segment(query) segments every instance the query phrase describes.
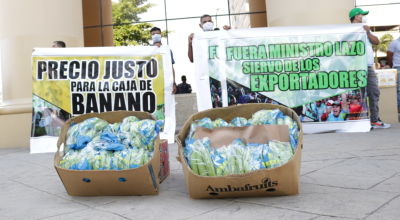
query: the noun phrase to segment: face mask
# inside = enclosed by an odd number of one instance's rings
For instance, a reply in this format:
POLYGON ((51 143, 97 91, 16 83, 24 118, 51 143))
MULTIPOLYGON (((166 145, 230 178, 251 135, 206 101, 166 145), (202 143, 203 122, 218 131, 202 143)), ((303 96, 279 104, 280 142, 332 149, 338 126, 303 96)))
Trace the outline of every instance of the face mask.
POLYGON ((213 23, 212 22, 208 22, 202 25, 204 31, 212 31, 213 29, 213 23))
POLYGON ((161 35, 159 34, 155 34, 151 36, 152 38, 153 43, 156 43, 161 42, 161 35))
POLYGON ((368 19, 368 17, 367 16, 363 16, 362 19, 362 23, 367 23, 368 19))

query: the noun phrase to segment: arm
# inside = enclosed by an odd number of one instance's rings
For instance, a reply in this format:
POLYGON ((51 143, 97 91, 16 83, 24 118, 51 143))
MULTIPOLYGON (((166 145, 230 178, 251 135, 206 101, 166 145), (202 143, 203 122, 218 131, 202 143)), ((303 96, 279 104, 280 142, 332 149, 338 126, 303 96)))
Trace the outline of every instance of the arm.
POLYGON ((315 105, 314 109, 312 113, 312 114, 314 117, 318 117, 318 109, 316 105, 315 105))
POLYGON ((348 110, 347 93, 346 95, 346 93, 342 93, 341 98, 342 96, 342 107, 345 112, 349 111, 348 110))
POLYGON ((368 39, 370 40, 371 44, 375 45, 379 45, 380 42, 378 37, 372 34, 371 35, 370 28, 368 25, 364 25, 364 29, 366 30, 368 39))
POLYGON ((387 52, 387 63, 392 69, 393 65, 393 54, 395 53, 388 51, 387 52))
POLYGON ((191 63, 193 63, 193 55, 192 46, 192 42, 194 34, 192 33, 191 33, 188 38, 189 43, 188 46, 188 56, 191 63))
POLYGON ((224 25, 223 28, 225 30, 230 30, 232 28, 230 26, 224 25))
POLYGON ((326 121, 327 119, 327 113, 324 113, 321 117, 321 121, 326 121))
POLYGON ((326 115, 330 114, 332 110, 332 106, 329 106, 329 109, 327 106, 326 111, 326 115))
POLYGON ((175 81, 175 73, 173 65, 172 64, 173 74, 173 87, 172 94, 175 94, 177 91, 177 89, 175 81))
POLYGON ((157 42, 152 45, 159 47, 161 46, 161 42, 157 42))

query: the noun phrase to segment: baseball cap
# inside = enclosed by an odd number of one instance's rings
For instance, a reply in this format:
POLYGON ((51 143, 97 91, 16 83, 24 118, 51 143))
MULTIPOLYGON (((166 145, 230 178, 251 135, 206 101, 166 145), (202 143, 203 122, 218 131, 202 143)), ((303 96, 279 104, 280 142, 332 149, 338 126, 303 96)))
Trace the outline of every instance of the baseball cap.
POLYGON ((340 101, 335 101, 332 103, 332 107, 334 105, 340 106, 341 105, 340 101))
POLYGON ((327 103, 328 106, 331 106, 332 105, 334 101, 332 100, 328 100, 327 103))
POLYGON ((370 12, 368 11, 364 11, 360 8, 353 8, 349 13, 349 17, 350 19, 355 16, 361 14, 366 15, 370 12))

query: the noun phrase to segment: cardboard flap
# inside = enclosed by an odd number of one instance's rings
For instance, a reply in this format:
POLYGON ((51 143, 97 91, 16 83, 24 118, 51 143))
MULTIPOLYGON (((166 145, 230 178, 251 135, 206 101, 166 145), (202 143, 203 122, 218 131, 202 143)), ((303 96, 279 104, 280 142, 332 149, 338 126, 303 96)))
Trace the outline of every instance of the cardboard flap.
POLYGON ((179 140, 178 145, 184 148, 186 143, 184 141, 190 129, 190 126, 193 121, 199 120, 205 117, 209 117, 212 121, 218 118, 221 118, 227 122, 229 122, 236 117, 243 117, 250 120, 254 113, 260 110, 267 110, 278 109, 285 115, 287 115, 294 119, 297 123, 298 128, 301 133, 302 129, 302 125, 297 114, 291 109, 283 106, 279 105, 264 103, 252 103, 250 104, 242 104, 238 105, 212 109, 207 110, 196 113, 189 117, 185 123, 182 128, 176 136, 176 140, 180 139, 179 140))
POLYGON ((265 144, 272 140, 278 140, 284 142, 289 142, 289 130, 287 125, 250 125, 252 126, 238 127, 223 127, 215 128, 212 130, 199 126, 195 129, 194 139, 197 139, 207 137, 210 139, 210 148, 218 148, 229 145, 236 139, 240 138, 245 143, 261 143, 265 144))

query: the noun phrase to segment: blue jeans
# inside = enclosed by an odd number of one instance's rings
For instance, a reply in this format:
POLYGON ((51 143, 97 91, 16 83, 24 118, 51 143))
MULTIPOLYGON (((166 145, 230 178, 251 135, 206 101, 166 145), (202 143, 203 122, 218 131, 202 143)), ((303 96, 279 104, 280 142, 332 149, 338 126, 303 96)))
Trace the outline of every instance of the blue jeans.
POLYGON ((398 66, 393 68, 397 69, 397 101, 398 109, 400 109, 400 66, 398 66))

